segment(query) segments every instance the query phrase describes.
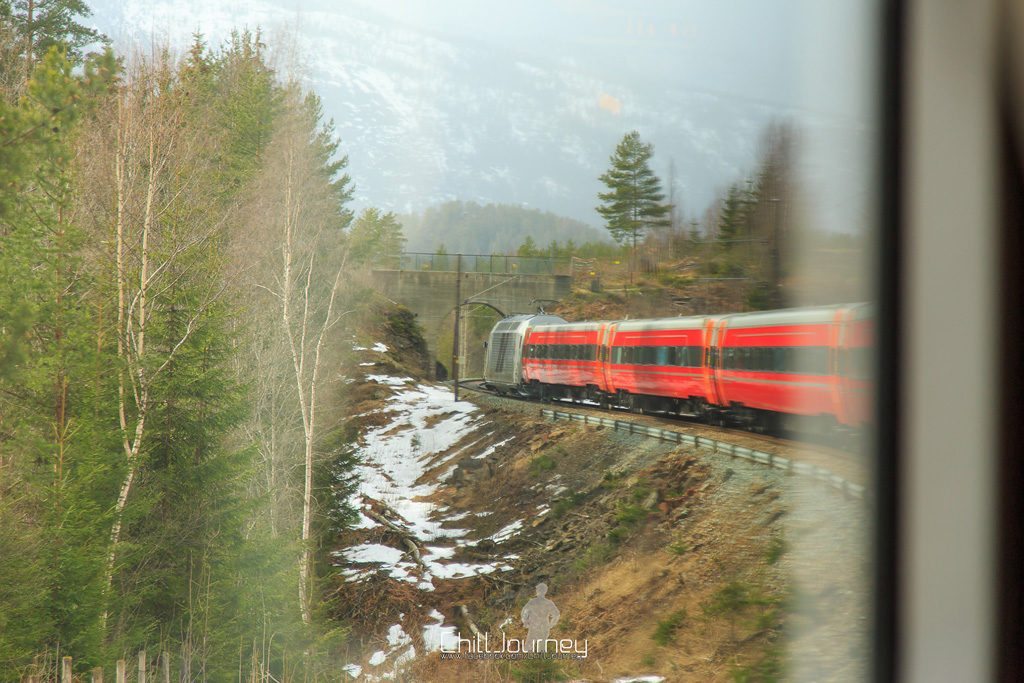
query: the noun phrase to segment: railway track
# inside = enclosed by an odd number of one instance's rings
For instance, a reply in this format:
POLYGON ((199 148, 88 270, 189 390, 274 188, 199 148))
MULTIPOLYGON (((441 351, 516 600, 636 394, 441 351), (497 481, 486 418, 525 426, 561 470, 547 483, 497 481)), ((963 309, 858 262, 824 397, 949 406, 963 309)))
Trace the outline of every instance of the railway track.
POLYGON ((480 379, 460 380, 459 388, 490 396, 496 399, 537 405, 543 416, 549 419, 567 419, 708 449, 732 457, 742 458, 781 470, 814 478, 857 498, 862 498, 868 478, 865 458, 860 455, 818 444, 693 422, 684 418, 636 414, 620 409, 607 409, 558 399, 543 403, 522 398, 503 396, 481 386, 480 379))

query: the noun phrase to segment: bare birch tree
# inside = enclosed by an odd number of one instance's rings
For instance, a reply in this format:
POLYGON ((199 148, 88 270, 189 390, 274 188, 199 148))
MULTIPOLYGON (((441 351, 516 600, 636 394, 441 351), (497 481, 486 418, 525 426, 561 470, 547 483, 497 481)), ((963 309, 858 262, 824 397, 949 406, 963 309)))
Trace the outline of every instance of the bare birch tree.
MULTIPOLYGON (((261 243, 268 245, 262 256, 262 265, 253 272, 254 285, 274 302, 276 326, 294 387, 289 398, 297 405, 302 430, 301 469, 301 520, 298 531, 301 548, 298 564, 299 605, 303 623, 310 623, 313 580, 312 524, 315 506, 313 483, 320 423, 318 415, 330 332, 348 312, 343 304, 347 252, 344 242, 344 230, 352 215, 344 206, 351 194, 349 177, 341 172, 348 160, 335 158, 337 144, 332 138, 330 126, 322 123, 318 101, 291 85, 287 91, 282 122, 268 151, 268 162, 261 187, 265 223, 261 243)), ((261 447, 268 452, 270 480, 275 481, 277 445, 272 442, 261 447)), ((268 435, 275 438, 281 429, 275 426, 268 435)), ((267 399, 276 414, 279 402, 267 399)), ((271 382, 264 389, 276 391, 271 382)))

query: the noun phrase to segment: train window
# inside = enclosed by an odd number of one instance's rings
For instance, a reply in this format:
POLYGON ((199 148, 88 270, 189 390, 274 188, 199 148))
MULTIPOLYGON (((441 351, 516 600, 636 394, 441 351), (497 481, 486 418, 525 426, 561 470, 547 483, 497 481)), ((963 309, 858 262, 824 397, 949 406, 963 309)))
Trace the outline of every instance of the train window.
POLYGON ((685 347, 673 346, 675 347, 668 347, 668 352, 667 365, 680 366, 685 365, 685 347))
POLYGON ((856 379, 864 379, 870 377, 871 367, 870 368, 871 356, 870 349, 861 347, 859 348, 849 348, 840 350, 838 354, 839 366, 839 373, 844 376, 856 379))
POLYGON ((661 366, 668 365, 670 364, 669 357, 669 347, 656 347, 656 353, 655 364, 661 366))

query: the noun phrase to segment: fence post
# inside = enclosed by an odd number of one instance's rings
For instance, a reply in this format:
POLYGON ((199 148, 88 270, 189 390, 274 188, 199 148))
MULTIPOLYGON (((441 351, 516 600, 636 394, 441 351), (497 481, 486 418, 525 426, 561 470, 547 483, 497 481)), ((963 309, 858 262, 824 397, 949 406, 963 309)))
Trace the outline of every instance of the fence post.
POLYGON ((116 661, 116 683, 126 683, 126 662, 123 658, 116 661))
POLYGON ((163 683, 170 683, 170 655, 165 651, 161 655, 162 671, 163 683))
POLYGON ((146 683, 146 650, 141 650, 138 654, 138 674, 137 679, 138 683, 146 683))
POLYGON ((68 656, 64 656, 62 659, 61 683, 72 683, 72 657, 68 656))
POLYGON ((96 667, 92 669, 91 679, 91 683, 103 683, 103 671, 102 667, 96 667))

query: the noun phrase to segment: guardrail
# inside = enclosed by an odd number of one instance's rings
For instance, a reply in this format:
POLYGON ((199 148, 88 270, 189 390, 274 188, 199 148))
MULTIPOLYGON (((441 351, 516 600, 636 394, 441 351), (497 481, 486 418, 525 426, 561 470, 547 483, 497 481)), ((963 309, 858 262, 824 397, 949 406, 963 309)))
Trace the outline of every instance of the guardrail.
POLYGON ((631 434, 641 435, 665 441, 709 449, 716 453, 722 453, 738 458, 765 465, 785 472, 809 477, 826 484, 848 496, 859 499, 864 499, 865 487, 852 483, 826 469, 816 465, 796 461, 777 455, 733 444, 723 441, 635 423, 625 420, 614 419, 542 408, 540 412, 542 417, 554 420, 564 420, 582 422, 586 424, 608 427, 631 434))

